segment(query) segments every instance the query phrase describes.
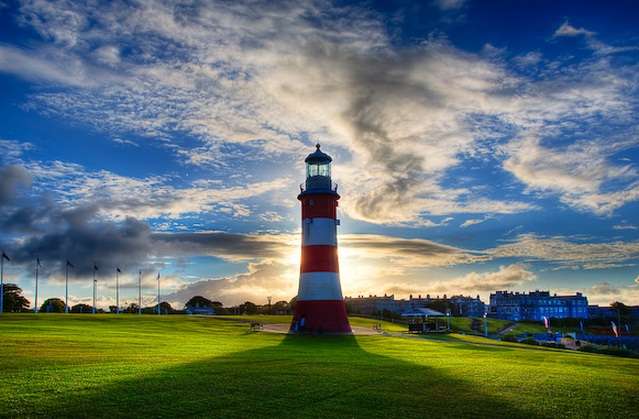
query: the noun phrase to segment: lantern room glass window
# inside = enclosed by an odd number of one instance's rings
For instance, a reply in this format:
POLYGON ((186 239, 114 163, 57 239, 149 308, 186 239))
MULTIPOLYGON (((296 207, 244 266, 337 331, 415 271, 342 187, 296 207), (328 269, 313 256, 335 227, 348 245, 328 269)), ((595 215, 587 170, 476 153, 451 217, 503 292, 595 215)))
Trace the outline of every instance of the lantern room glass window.
POLYGON ((320 176, 330 177, 331 175, 330 163, 326 163, 324 164, 307 164, 307 177, 320 176))

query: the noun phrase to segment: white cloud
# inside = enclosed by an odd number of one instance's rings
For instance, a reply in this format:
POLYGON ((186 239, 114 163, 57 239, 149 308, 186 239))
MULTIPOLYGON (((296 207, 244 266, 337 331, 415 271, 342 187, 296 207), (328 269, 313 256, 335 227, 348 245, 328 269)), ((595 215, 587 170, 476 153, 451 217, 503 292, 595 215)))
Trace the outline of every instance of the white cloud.
POLYGON ((25 152, 34 148, 33 144, 26 142, 17 141, 11 140, 0 139, 0 162, 6 164, 17 164, 22 162, 22 157, 25 152))
POLYGON ((562 202, 578 209, 589 211, 602 215, 608 215, 626 203, 639 199, 639 186, 635 181, 615 192, 603 192, 607 182, 631 181, 639 177, 635 168, 628 164, 622 166, 613 164, 609 158, 611 154, 618 152, 620 148, 632 146, 635 142, 617 143, 613 140, 607 143, 599 142, 578 142, 563 148, 552 148, 544 146, 538 137, 532 135, 511 142, 506 149, 508 157, 503 163, 504 169, 510 172, 530 189, 545 192, 558 193, 562 202))
POLYGON ((450 295, 483 295, 485 299, 489 293, 497 290, 506 289, 523 289, 527 288, 529 284, 537 279, 536 275, 532 272, 528 270, 526 266, 521 264, 511 264, 513 265, 500 266, 498 270, 493 272, 471 272, 460 277, 443 280, 434 280, 417 282, 413 280, 392 283, 384 288, 385 293, 396 294, 400 296, 405 296, 409 294, 434 294, 438 295, 445 294, 450 295))
POLYGON ((566 21, 554 32, 554 37, 568 37, 583 36, 590 37, 595 35, 595 33, 586 29, 582 27, 578 28, 572 25, 566 21))
POLYGON ((516 64, 523 67, 534 66, 538 64, 542 61, 543 57, 541 53, 537 51, 533 51, 525 54, 514 57, 513 60, 516 64))
POLYGON ((582 27, 578 28, 572 25, 566 21, 556 30, 553 36, 556 38, 561 37, 577 37, 582 36, 585 38, 587 46, 597 54, 602 55, 606 55, 639 50, 639 47, 635 46, 613 47, 597 39, 597 34, 582 27))
POLYGON ((466 2, 466 0, 435 0, 435 4, 442 10, 453 10, 460 9, 466 2))
POLYGON ((109 66, 116 67, 120 62, 120 51, 117 46, 110 45, 106 45, 100 47, 94 51, 97 60, 109 66))
POLYGON ((602 269, 623 265, 639 259, 639 241, 619 241, 599 243, 593 242, 577 242, 568 240, 564 237, 544 237, 531 234, 521 234, 513 241, 485 251, 489 255, 496 258, 519 258, 530 261, 541 261, 553 263, 563 268, 594 269, 602 269))
POLYGON ((600 282, 585 290, 587 296, 590 304, 607 305, 617 301, 622 302, 628 305, 636 305, 639 301, 639 286, 635 285, 621 286, 614 285, 607 282, 600 282))
MULTIPOLYGON (((582 63, 561 65, 561 71, 549 71, 532 80, 512 73, 505 59, 466 53, 440 39, 431 38, 412 49, 395 50, 382 22, 364 9, 333 6, 322 2, 288 3, 286 8, 265 3, 259 7, 235 3, 198 4, 190 7, 153 1, 136 5, 87 7, 79 3, 31 1, 24 5, 22 23, 31 25, 53 45, 27 52, 7 47, 24 65, 4 63, 5 70, 36 80, 52 81, 70 86, 65 91, 44 89, 33 94, 31 104, 46 112, 80 120, 115 134, 134 132, 162 142, 190 165, 223 165, 229 156, 224 144, 247 146, 246 155, 263 157, 303 155, 303 136, 320 137, 327 147, 346 157, 340 161, 340 188, 353 198, 343 208, 354 218, 380 224, 430 223, 429 216, 459 213, 509 214, 537 209, 534 204, 513 199, 493 200, 480 193, 453 187, 445 181, 449 170, 461 165, 465 157, 495 157, 503 132, 511 130, 523 138, 532 131, 557 134, 570 127, 599 124, 601 119, 633 121, 635 99, 631 93, 636 84, 631 69, 621 70, 603 58, 582 63), (197 147, 186 147, 172 139, 175 133, 186 132, 201 141, 197 147), (70 63, 71 74, 49 64, 45 57, 58 53, 56 62, 70 63), (127 53, 120 45, 135 45, 135 53, 127 53)), ((564 196, 567 204, 604 215, 635 198, 634 190, 611 188, 603 190, 590 189, 587 195, 564 196)), ((556 36, 592 36, 589 31, 564 23, 556 36)), ((526 162, 517 164, 517 151, 510 149, 510 167, 525 178, 526 162)), ((571 170, 562 177, 564 185, 589 183, 571 170)), ((531 65, 539 57, 530 52, 514 61, 531 65)), ((445 8, 459 8, 462 1, 439 2, 445 8)))
POLYGON ((469 219, 463 222, 460 226, 460 228, 465 228, 482 223, 489 220, 493 218, 494 217, 489 216, 485 216, 485 217, 478 219, 469 219))
POLYGON ((0 71, 15 74, 26 79, 38 82, 48 82, 67 86, 82 87, 89 87, 95 85, 95 80, 89 75, 83 62, 76 58, 60 54, 54 50, 36 53, 8 46, 4 46, 0 45, 0 71))
POLYGON ((164 217, 176 219, 192 214, 207 212, 225 213, 237 217, 245 217, 251 214, 251 210, 242 201, 273 191, 282 189, 287 183, 287 179, 278 179, 241 184, 226 187, 210 182, 195 181, 184 187, 173 186, 171 177, 158 177, 136 178, 122 176, 105 170, 99 171, 88 171, 80 165, 54 161, 47 164, 33 161, 28 163, 23 163, 35 179, 35 191, 54 193, 59 202, 69 207, 94 204, 99 206, 104 215, 113 218, 124 218, 132 214, 141 219, 164 217))

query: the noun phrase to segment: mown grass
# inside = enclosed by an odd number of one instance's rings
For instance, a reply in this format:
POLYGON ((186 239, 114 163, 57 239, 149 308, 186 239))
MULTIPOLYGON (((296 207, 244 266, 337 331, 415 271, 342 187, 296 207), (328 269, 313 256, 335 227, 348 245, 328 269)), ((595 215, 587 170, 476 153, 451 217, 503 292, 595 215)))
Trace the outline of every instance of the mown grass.
POLYGON ((639 409, 639 360, 571 352, 492 341, 478 337, 455 335, 428 339, 381 336, 294 336, 249 332, 246 322, 194 316, 77 315, 3 315, 0 321, 0 416, 132 417, 141 416, 276 417, 634 417, 639 409))
MULTIPOLYGON (((381 324, 383 330, 390 332, 403 332, 407 331, 407 327, 405 324, 397 323, 393 323, 389 321, 382 321, 371 318, 354 316, 349 316, 349 323, 353 326, 367 328, 372 328, 377 324, 381 324)), ((240 321, 256 321, 265 324, 271 324, 275 323, 280 324, 290 324, 292 320, 292 315, 226 315, 224 316, 218 316, 219 319, 224 320, 232 319, 240 321)))

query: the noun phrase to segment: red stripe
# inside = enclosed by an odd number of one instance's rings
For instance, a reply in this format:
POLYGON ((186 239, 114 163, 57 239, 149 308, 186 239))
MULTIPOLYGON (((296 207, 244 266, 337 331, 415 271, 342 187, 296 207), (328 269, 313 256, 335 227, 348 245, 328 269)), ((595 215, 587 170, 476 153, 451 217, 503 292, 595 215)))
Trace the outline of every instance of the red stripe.
POLYGON ((336 209, 338 205, 338 197, 331 195, 306 195, 301 198, 302 208, 302 219, 315 218, 336 218, 336 209))
POLYGON ((348 320, 345 304, 343 300, 332 301, 320 300, 312 301, 297 301, 295 305, 295 315, 291 327, 291 331, 295 331, 295 325, 299 325, 299 321, 304 317, 304 327, 297 330, 298 332, 315 333, 352 333, 348 320))
POLYGON ((311 246, 306 246, 302 247, 302 253, 300 269, 300 273, 313 272, 339 272, 339 267, 337 250, 337 246, 323 245, 315 245, 311 246))

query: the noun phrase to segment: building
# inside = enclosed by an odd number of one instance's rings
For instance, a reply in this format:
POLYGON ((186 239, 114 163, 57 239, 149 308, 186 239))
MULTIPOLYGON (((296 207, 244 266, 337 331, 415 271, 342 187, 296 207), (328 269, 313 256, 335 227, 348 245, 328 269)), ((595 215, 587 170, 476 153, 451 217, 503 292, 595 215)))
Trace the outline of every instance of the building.
POLYGON ((332 333, 351 333, 351 329, 347 316, 346 306, 342 295, 339 272, 337 240, 337 227, 339 223, 336 217, 339 195, 331 179, 331 157, 320 150, 320 145, 316 144, 316 151, 306 156, 306 179, 297 198, 301 202, 302 222, 302 252, 298 292, 294 315, 291 326, 291 332, 332 333))
POLYGON ((474 317, 482 317, 486 312, 486 306, 484 302, 482 302, 479 295, 473 297, 460 295, 458 296, 454 296, 450 298, 450 303, 452 306, 451 312, 453 316, 474 317))
POLYGON ((573 295, 558 296, 557 294, 551 295, 549 291, 538 291, 527 293, 521 292, 498 291, 490 296, 490 303, 489 316, 501 319, 516 321, 528 320, 529 321, 542 321, 544 317, 551 318, 588 318, 588 303, 587 298, 580 293, 573 295))
POLYGON ((387 296, 386 294, 383 296, 370 295, 368 296, 346 297, 345 301, 347 308, 350 313, 369 315, 375 315, 381 312, 386 311, 400 314, 407 305, 400 303, 405 301, 403 300, 395 300, 394 295, 387 296))
POLYGON ((481 301, 479 296, 474 297, 458 295, 449 298, 444 294, 441 298, 439 295, 432 297, 428 294, 424 296, 420 295, 416 297, 410 295, 408 299, 395 300, 394 295, 389 296, 385 294, 384 296, 369 295, 369 296, 346 297, 345 300, 349 312, 358 314, 375 315, 385 310, 397 314, 428 308, 436 307, 436 309, 443 312, 450 311, 451 315, 455 316, 480 317, 484 315, 486 308, 485 303, 481 301))
MULTIPOLYGON (((613 320, 617 319, 620 314, 615 307, 609 306, 590 305, 588 308, 588 312, 589 318, 594 319, 609 320, 613 320)), ((631 319, 635 320, 639 320, 639 306, 626 306, 627 313, 624 314, 631 319)))

